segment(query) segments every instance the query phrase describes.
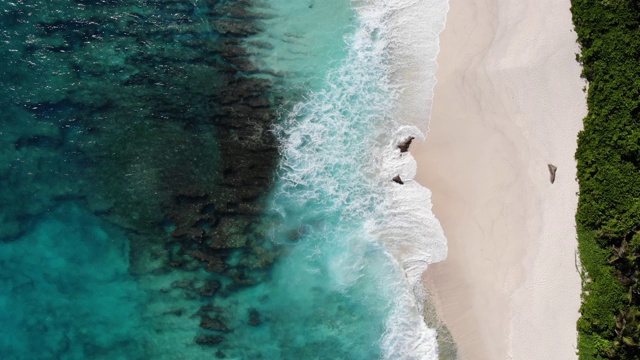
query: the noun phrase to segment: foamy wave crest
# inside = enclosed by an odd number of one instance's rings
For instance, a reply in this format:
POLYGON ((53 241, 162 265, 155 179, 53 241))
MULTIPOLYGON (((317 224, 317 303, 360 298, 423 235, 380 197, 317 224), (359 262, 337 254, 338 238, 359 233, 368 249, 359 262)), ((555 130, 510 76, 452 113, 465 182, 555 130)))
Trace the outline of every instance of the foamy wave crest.
POLYGON ((387 330, 384 335, 382 341, 386 359, 437 359, 436 331, 426 326, 423 316, 423 306, 426 296, 422 281, 422 276, 428 265, 443 260, 447 254, 447 243, 441 227, 431 210, 431 192, 414 181, 416 170, 416 161, 409 152, 402 152, 397 146, 411 137, 418 141, 425 140, 422 132, 415 126, 401 126, 383 149, 378 175, 383 179, 384 200, 377 210, 384 216, 369 231, 381 240, 402 274, 401 285, 394 290, 396 295, 395 304, 386 322, 387 330), (389 180, 397 175, 401 177, 402 185, 389 180))
MULTIPOLYGON (((431 192, 426 188, 413 181, 416 171, 416 162, 410 152, 401 152, 397 145, 411 137, 421 141, 422 134, 418 128, 410 126, 402 126, 391 140, 383 152, 383 163, 381 169, 382 176, 388 179, 398 175, 404 183, 403 185, 388 181, 385 183, 386 199, 384 206, 385 217, 378 227, 378 234, 384 240, 387 247, 394 257, 399 260, 407 276, 408 281, 414 288, 420 282, 421 276, 428 264, 444 260, 447 254, 446 238, 439 223, 432 211, 431 192)), ((416 290, 416 294, 421 292, 416 290)))
POLYGON ((386 315, 385 332, 379 342, 385 359, 438 359, 436 333, 427 327, 422 316, 422 308, 425 296, 420 279, 428 264, 443 260, 447 254, 446 241, 439 223, 431 211, 431 192, 412 180, 415 175, 416 163, 409 153, 401 153, 397 145, 410 136, 423 141, 430 113, 438 46, 438 33, 442 30, 448 5, 445 0, 424 1, 416 0, 364 0, 353 2, 360 22, 353 35, 345 39, 350 49, 346 59, 328 73, 323 90, 310 93, 287 114, 276 132, 281 141, 282 161, 278 175, 279 179, 273 205, 286 219, 293 220, 290 231, 300 224, 312 224, 317 228, 328 219, 339 220, 315 232, 313 260, 326 264, 322 267, 330 270, 328 278, 340 287, 351 286, 364 277, 373 277, 379 285, 380 296, 387 298, 390 310, 386 315), (389 261, 384 265, 369 261, 364 252, 379 249, 381 244, 389 261), (404 186, 390 180, 400 174, 404 186))
POLYGON ((424 132, 428 130, 428 120, 432 105, 433 91, 436 82, 435 75, 437 68, 436 58, 439 51, 439 34, 444 28, 449 5, 447 0, 362 0, 354 2, 359 5, 359 12, 362 17, 373 22, 380 21, 384 28, 387 45, 388 66, 390 85, 396 89, 398 105, 393 108, 393 118, 399 123, 405 125, 414 125, 424 132))
POLYGON ((399 175, 404 183, 403 185, 392 182, 385 183, 386 199, 383 208, 384 218, 375 231, 404 272, 406 284, 396 308, 387 322, 388 330, 383 340, 386 348, 391 351, 386 358, 421 359, 422 354, 430 353, 435 342, 435 331, 427 328, 422 317, 426 293, 421 279, 429 264, 444 260, 447 255, 447 243, 441 227, 431 210, 431 192, 414 181, 416 162, 409 152, 402 153, 397 145, 412 136, 419 140, 422 134, 416 127, 404 127, 400 128, 384 151, 382 173, 386 178, 399 175))
POLYGON ((441 227, 431 210, 431 192, 413 181, 416 171, 416 163, 410 153, 400 151, 397 145, 411 137, 418 141, 424 141, 423 131, 427 131, 435 83, 436 59, 439 48, 438 34, 443 30, 448 8, 448 1, 392 0, 370 0, 360 2, 361 6, 359 13, 366 19, 383 24, 387 45, 389 87, 395 91, 394 102, 391 112, 394 126, 400 125, 381 153, 380 177, 383 181, 399 175, 404 184, 384 181, 385 197, 381 211, 384 215, 383 220, 377 224, 374 231, 400 266, 405 276, 406 285, 398 298, 394 309, 387 320, 387 330, 383 338, 386 359, 437 359, 437 348, 434 330, 428 329, 422 316, 423 306, 426 296, 421 279, 429 264, 443 260, 447 254, 447 244, 441 227))

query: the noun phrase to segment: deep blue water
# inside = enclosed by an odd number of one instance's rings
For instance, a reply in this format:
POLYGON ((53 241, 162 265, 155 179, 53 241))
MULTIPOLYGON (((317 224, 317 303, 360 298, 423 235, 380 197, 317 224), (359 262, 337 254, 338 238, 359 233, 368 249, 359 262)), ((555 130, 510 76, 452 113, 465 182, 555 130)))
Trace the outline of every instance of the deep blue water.
POLYGON ((424 299, 415 282, 428 263, 440 260, 446 253, 442 231, 430 211, 429 193, 411 181, 411 160, 395 146, 409 135, 421 137, 420 130, 394 118, 403 91, 393 66, 395 20, 415 4, 343 1, 124 0, 0 1, 0 296, 0 359, 431 359, 436 355, 435 333, 423 323, 421 310, 424 299), (390 180, 399 173, 409 182, 404 188, 390 180), (404 207, 417 216, 399 215, 404 207))

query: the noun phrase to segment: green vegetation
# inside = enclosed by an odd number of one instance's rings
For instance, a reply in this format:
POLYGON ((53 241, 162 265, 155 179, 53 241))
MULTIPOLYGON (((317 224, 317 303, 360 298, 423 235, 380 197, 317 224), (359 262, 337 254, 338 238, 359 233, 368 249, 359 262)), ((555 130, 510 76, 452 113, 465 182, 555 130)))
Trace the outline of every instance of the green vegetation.
POLYGON ((577 155, 580 190, 578 211, 576 216, 580 257, 583 267, 583 303, 581 309, 582 316, 578 322, 578 348, 580 359, 640 359, 640 287, 638 283, 640 276, 640 0, 572 0, 573 20, 582 52, 577 58, 583 65, 583 77, 590 82, 587 99, 589 112, 584 121, 584 130, 579 134, 577 155))

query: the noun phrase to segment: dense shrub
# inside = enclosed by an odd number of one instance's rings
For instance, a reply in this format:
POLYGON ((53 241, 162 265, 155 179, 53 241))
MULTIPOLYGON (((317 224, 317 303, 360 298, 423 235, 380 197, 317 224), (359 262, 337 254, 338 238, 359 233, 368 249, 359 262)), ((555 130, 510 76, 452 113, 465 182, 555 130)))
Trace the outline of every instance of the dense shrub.
POLYGON ((583 302, 581 308, 582 317, 578 321, 578 350, 580 359, 640 359, 640 290, 638 284, 640 271, 640 0, 572 0, 572 12, 581 52, 576 58, 583 64, 582 76, 589 81, 587 101, 589 112, 584 121, 584 130, 579 134, 577 156, 580 190, 577 216, 579 249, 583 270, 583 302))

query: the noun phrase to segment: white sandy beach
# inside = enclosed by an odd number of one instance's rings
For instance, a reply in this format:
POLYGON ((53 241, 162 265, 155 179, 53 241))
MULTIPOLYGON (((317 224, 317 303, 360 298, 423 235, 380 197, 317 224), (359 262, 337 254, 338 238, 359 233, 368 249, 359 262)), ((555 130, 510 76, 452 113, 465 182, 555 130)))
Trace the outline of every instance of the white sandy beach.
POLYGON ((577 204, 574 155, 577 135, 587 110, 579 64, 574 60, 578 49, 572 27, 569 0, 451 0, 446 28, 440 38, 439 66, 430 129, 425 143, 415 145, 411 149, 419 164, 417 180, 433 192, 434 212, 441 222, 449 243, 449 255, 446 261, 430 266, 424 278, 434 292, 439 313, 459 346, 459 353, 464 360, 530 360, 576 360, 576 323, 580 301, 580 280, 575 261, 576 239, 574 216, 577 204), (549 182, 548 162, 559 167, 555 184, 549 182))

